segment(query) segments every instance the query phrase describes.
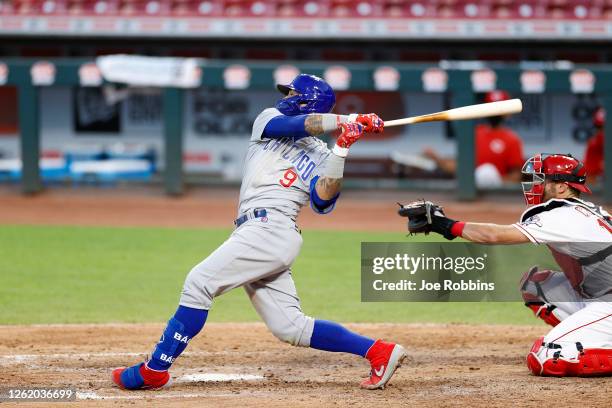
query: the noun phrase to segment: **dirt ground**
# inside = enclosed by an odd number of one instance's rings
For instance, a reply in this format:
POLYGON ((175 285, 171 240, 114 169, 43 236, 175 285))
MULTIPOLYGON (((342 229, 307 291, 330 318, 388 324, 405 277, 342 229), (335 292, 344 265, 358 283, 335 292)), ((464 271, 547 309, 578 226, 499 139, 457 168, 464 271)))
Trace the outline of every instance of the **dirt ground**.
MULTIPOLYGON (((609 379, 563 379, 539 378, 530 376, 523 360, 535 338, 547 332, 544 326, 505 326, 365 324, 348 326, 370 336, 392 339, 405 345, 410 357, 384 391, 359 390, 358 384, 368 371, 367 363, 353 356, 299 349, 280 343, 260 324, 248 324, 210 324, 191 344, 172 370, 175 382, 171 388, 157 391, 126 392, 113 387, 110 378, 112 368, 141 361, 152 348, 163 327, 159 324, 0 326, 0 386, 77 387, 79 400, 66 404, 17 403, 16 406, 147 406, 189 407, 193 406, 244 407, 354 406, 380 407, 387 406, 484 407, 609 406, 612 395, 609 379)), ((33 197, 22 197, 9 187, 0 190, 0 224, 202 227, 230 227, 235 214, 237 189, 194 190, 182 198, 167 198, 157 189, 136 188, 113 190, 54 189, 33 197)), ((396 215, 396 201, 408 201, 424 197, 445 204, 449 216, 457 219, 513 223, 524 208, 520 197, 501 197, 470 203, 459 203, 444 195, 381 191, 365 192, 346 192, 333 215, 320 217, 307 210, 298 221, 302 229, 405 231, 405 222, 396 215)))
MULTIPOLYGON (((358 389, 358 384, 368 371, 367 362, 353 356, 292 347, 279 342, 259 323, 242 324, 210 324, 189 346, 188 350, 173 367, 174 384, 169 388, 156 391, 124 391, 113 387, 109 377, 112 368, 137 362, 150 351, 163 327, 159 324, 136 324, 0 327, 0 381, 1 385, 74 387, 79 391, 78 400, 65 406, 83 407, 96 406, 110 407, 144 405, 151 407, 234 407, 347 406, 380 407, 387 406, 484 407, 609 406, 612 393, 608 379, 570 379, 540 378, 529 375, 523 360, 530 345, 545 327, 443 325, 363 324, 348 326, 367 335, 395 340, 405 345, 410 357, 397 372, 385 390, 370 391, 358 389), (214 374, 252 375, 252 379, 229 381, 190 381, 186 375, 209 375, 214 374)), ((19 407, 41 407, 40 403, 17 403, 19 407)))
MULTIPOLYGON (((196 227, 231 227, 236 215, 239 188, 192 189, 182 197, 173 198, 163 195, 160 188, 135 187, 114 189, 90 188, 55 188, 38 195, 27 197, 21 196, 15 188, 0 187, 0 224, 135 226, 196 227)), ((448 216, 458 220, 509 223, 516 222, 525 207, 521 193, 471 202, 456 202, 453 195, 428 192, 421 193, 398 191, 372 191, 344 191, 334 212, 325 216, 318 215, 309 209, 304 209, 298 220, 301 229, 359 230, 364 231, 405 231, 405 220, 397 215, 397 201, 404 203, 419 199, 426 198, 444 206, 448 216)))

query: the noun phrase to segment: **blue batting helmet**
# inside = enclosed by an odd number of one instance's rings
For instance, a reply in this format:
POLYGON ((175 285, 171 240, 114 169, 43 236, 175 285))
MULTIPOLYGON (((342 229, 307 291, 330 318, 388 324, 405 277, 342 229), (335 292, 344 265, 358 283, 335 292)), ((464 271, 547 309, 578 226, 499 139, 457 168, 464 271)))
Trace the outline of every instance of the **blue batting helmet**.
POLYGON ((331 111, 335 104, 335 95, 333 89, 321 78, 313 75, 303 74, 299 74, 290 84, 286 85, 277 84, 277 89, 286 96, 291 89, 299 94, 281 99, 276 103, 276 108, 282 113, 289 116, 314 113, 327 113, 331 111))

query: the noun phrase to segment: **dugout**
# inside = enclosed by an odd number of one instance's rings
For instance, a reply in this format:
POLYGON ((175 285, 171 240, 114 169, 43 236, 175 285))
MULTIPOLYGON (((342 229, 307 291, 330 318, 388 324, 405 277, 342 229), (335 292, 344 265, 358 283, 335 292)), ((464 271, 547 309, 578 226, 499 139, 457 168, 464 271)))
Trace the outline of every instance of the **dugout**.
MULTIPOLYGON (((185 182, 184 165, 185 145, 190 141, 184 136, 192 129, 184 123, 190 118, 185 106, 193 102, 195 92, 203 89, 201 105, 205 115, 207 109, 206 98, 211 98, 210 89, 223 93, 252 93, 252 98, 257 99, 273 91, 275 80, 299 71, 312 73, 325 77, 337 91, 348 90, 369 93, 383 104, 394 93, 417 93, 423 104, 429 99, 442 108, 478 103, 478 95, 492 89, 506 89, 514 96, 530 101, 562 94, 574 98, 583 98, 602 103, 608 112, 612 112, 612 69, 606 65, 577 65, 567 62, 528 62, 517 64, 499 64, 474 61, 461 62, 443 61, 437 64, 310 63, 282 61, 281 65, 268 62, 213 60, 198 60, 201 78, 196 89, 169 87, 161 89, 161 104, 163 157, 162 172, 165 191, 171 195, 182 194, 185 182)), ((99 87, 110 83, 96 81, 91 60, 71 59, 18 59, 0 60, 0 84, 15 87, 17 93, 19 149, 22 163, 21 184, 24 194, 35 193, 43 188, 39 165, 41 137, 45 130, 41 123, 41 115, 46 106, 40 100, 41 94, 52 87, 99 87)), ((457 183, 452 185, 460 199, 469 200, 476 198, 477 191, 474 179, 474 121, 464 121, 451 123, 458 162, 457 183)), ((567 133, 559 139, 544 138, 533 145, 548 151, 563 149, 566 145, 556 143, 564 138, 572 138, 572 130, 566 129, 567 133)), ((612 202, 612 166, 607 166, 601 188, 606 202, 612 202)), ((563 125, 566 113, 548 110, 545 120, 549 122, 553 131, 563 125)), ((396 146, 387 141, 371 147, 378 149, 392 149, 396 146)), ((408 146, 419 138, 408 133, 402 136, 408 146)), ((612 157, 612 145, 606 142, 605 157, 612 157)), ((605 140, 612 140, 612 126, 607 126, 605 140)), ((219 131, 205 126, 200 132, 213 134, 219 131)), ((420 113, 418 101, 411 112, 420 113)), ((415 184, 403 183, 400 187, 410 188, 415 184)))

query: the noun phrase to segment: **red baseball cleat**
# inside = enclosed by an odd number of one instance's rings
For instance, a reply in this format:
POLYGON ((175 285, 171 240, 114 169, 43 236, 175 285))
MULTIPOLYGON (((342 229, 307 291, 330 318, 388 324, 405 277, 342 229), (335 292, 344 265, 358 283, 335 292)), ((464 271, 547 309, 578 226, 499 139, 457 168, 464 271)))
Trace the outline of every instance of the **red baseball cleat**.
POLYGON ((156 389, 171 385, 170 377, 168 371, 157 371, 148 368, 145 363, 141 363, 134 366, 127 368, 124 367, 113 370, 112 375, 113 382, 121 388, 130 390, 143 389, 156 389))
POLYGON ((400 367, 403 361, 407 356, 405 349, 401 345, 385 342, 379 339, 372 346, 367 352, 366 357, 371 362, 371 369, 369 378, 361 383, 361 387, 368 389, 383 389, 397 368, 400 367))

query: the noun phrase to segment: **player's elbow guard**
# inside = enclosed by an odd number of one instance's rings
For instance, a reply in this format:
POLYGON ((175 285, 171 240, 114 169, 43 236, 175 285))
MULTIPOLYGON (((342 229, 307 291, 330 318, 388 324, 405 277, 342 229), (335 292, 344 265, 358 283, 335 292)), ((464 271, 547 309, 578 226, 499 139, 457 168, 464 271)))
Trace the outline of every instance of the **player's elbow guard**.
POLYGON ((315 176, 311 181, 310 186, 310 197, 311 207, 316 213, 321 214, 327 214, 331 212, 335 207, 336 202, 340 195, 340 193, 338 193, 333 197, 331 199, 327 200, 320 198, 316 190, 316 186, 319 176, 315 176))

